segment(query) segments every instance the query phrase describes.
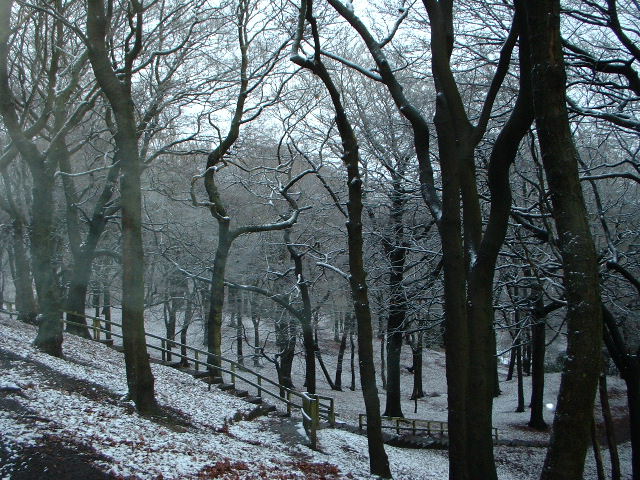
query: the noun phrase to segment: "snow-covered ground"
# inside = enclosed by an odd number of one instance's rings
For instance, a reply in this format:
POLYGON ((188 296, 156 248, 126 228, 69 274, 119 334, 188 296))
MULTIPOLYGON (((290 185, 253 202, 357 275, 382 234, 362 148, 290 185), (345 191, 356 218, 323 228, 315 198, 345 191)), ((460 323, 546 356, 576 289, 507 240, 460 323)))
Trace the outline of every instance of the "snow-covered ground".
MULTIPOLYGON (((35 334, 34 328, 0 314, 0 400, 0 478, 10 478, 24 466, 24 450, 56 440, 72 450, 89 450, 95 453, 90 461, 99 469, 117 478, 173 479, 184 478, 369 478, 366 438, 339 430, 326 429, 319 432, 320 453, 307 448, 296 421, 272 415, 249 421, 239 419, 255 407, 216 389, 208 390, 205 384, 169 367, 153 365, 158 402, 170 415, 166 418, 147 418, 139 416, 125 399, 126 385, 122 355, 100 344, 65 334, 64 361, 42 354, 30 346, 35 334)), ((395 479, 442 479, 448 476, 446 452, 433 450, 410 450, 386 447, 395 479)), ((430 351, 425 357, 425 391, 433 395, 419 401, 417 414, 413 415, 413 402, 405 401, 405 415, 438 420, 446 418, 446 390, 443 353, 430 351)), ((543 448, 496 447, 496 456, 500 478, 506 480, 537 479, 545 452, 543 448)), ((494 422, 504 436, 513 438, 540 437, 522 428, 529 414, 515 414, 514 382, 500 382, 504 394, 495 401, 494 422)), ((320 393, 326 393, 336 398, 336 408, 342 420, 353 421, 363 409, 360 391, 331 392, 319 377, 320 393)), ((628 443, 620 446, 624 478, 630 478, 630 449, 628 443)), ((554 402, 558 384, 557 375, 550 375, 547 382, 549 403, 554 402)), ((584 478, 596 478, 590 451, 584 478)), ((294 382, 301 387, 302 359, 296 362, 294 382)), ((410 391, 411 375, 403 373, 403 385, 410 391)), ((610 386, 615 394, 622 386, 610 378, 610 386)), ((163 331, 156 322, 151 320, 150 330, 163 331)), ((348 357, 343 383, 349 384, 348 357)), ((326 353, 326 361, 331 366, 332 354, 326 353)))

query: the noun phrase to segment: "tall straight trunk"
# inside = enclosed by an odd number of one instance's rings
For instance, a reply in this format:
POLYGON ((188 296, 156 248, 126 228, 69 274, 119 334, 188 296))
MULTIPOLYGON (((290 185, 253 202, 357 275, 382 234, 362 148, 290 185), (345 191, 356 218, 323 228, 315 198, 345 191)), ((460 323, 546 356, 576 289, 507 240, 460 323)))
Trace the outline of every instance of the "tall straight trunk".
POLYGON ((632 470, 633 480, 640 480, 640 357, 639 352, 633 353, 631 349, 627 346, 616 321, 610 310, 603 305, 602 311, 605 324, 604 339, 609 353, 627 387, 627 403, 629 414, 629 426, 631 434, 632 462, 632 470))
POLYGON ((348 333, 346 328, 343 328, 342 333, 338 354, 337 358, 336 369, 334 384, 336 391, 342 391, 342 376, 344 355, 346 350, 347 339, 348 333))
POLYGON ((386 371, 387 371, 385 354, 387 341, 387 337, 386 332, 378 333, 378 337, 380 345, 380 361, 381 367, 380 371, 382 387, 386 392, 387 386, 387 380, 386 371))
POLYGON ((25 247, 25 239, 23 225, 21 221, 13 221, 11 251, 13 254, 13 267, 12 271, 13 275, 15 290, 15 301, 19 319, 31 323, 35 321, 37 309, 36 302, 33 293, 33 282, 30 264, 25 247))
POLYGON ((640 377, 637 373, 628 375, 624 378, 627 388, 627 399, 629 414, 629 420, 631 436, 632 454, 632 462, 633 480, 640 480, 640 377))
POLYGON ((237 362, 242 365, 244 364, 243 347, 244 332, 242 300, 242 295, 237 291, 236 304, 236 321, 235 325, 236 331, 236 344, 237 362))
MULTIPOLYGON (((544 419, 544 366, 546 343, 546 324, 544 316, 536 314, 537 307, 534 311, 533 322, 531 327, 532 355, 532 361, 531 365, 532 369, 531 378, 531 397, 530 404, 531 408, 530 419, 528 425, 532 428, 543 431, 548 427, 544 419)), ((541 306, 542 302, 542 297, 538 297, 536 304, 541 306)))
POLYGON ((103 309, 103 313, 105 322, 106 336, 105 335, 106 340, 111 340, 112 338, 111 332, 112 328, 111 321, 111 295, 110 288, 106 281, 103 284, 103 300, 104 304, 103 309))
POLYGON ((355 348, 354 335, 351 329, 349 334, 350 346, 350 376, 351 380, 349 389, 354 392, 356 387, 355 372, 355 348))
POLYGON ((142 234, 141 186, 140 181, 141 166, 138 154, 136 134, 136 126, 132 107, 128 115, 119 122, 119 132, 117 140, 118 156, 121 160, 121 168, 122 174, 120 183, 123 239, 122 246, 122 324, 123 342, 129 394, 140 413, 150 413, 156 409, 154 390, 154 380, 148 356, 144 326, 144 274, 142 234))
MULTIPOLYGON (((384 416, 404 417, 401 406, 400 360, 403 337, 403 331, 406 314, 406 303, 404 289, 402 283, 404 276, 404 266, 406 255, 406 251, 402 246, 394 245, 391 249, 390 253, 391 267, 389 285, 390 289, 389 314, 387 324, 387 368, 386 403, 384 416)), ((396 229, 401 230, 401 223, 394 225, 396 229)), ((394 205, 396 209, 402 208, 394 205)), ((396 234, 397 238, 402 234, 396 234)))
POLYGON ((512 380, 514 371, 515 370, 516 360, 516 352, 515 341, 512 340, 512 345, 509 352, 510 357, 509 362, 507 375, 505 380, 508 381, 512 380))
POLYGON ((423 349, 422 342, 420 339, 418 344, 412 351, 412 359, 413 381, 413 388, 411 398, 411 400, 415 400, 424 397, 425 395, 423 388, 423 382, 422 378, 423 370, 422 363, 423 349))
POLYGON ((260 349, 260 333, 259 329, 260 321, 260 316, 255 310, 254 304, 252 303, 251 319, 252 321, 254 337, 253 340, 254 349, 253 358, 253 367, 260 367, 259 355, 260 349))
POLYGON ((389 239, 383 239, 385 250, 390 262, 389 281, 389 313, 387 321, 387 368, 386 403, 384 415, 399 417, 404 417, 401 406, 400 360, 407 309, 405 288, 403 283, 406 257, 406 249, 404 245, 404 230, 403 219, 406 201, 402 191, 401 181, 397 176, 404 170, 400 164, 400 171, 392 175, 392 186, 390 214, 390 223, 393 231, 389 239))
POLYGON ((231 240, 229 232, 229 221, 218 220, 218 244, 215 255, 214 260, 209 297, 209 310, 207 320, 207 347, 209 354, 207 362, 215 367, 210 367, 212 375, 217 377, 221 376, 221 372, 217 369, 221 364, 220 358, 222 354, 221 348, 222 338, 222 328, 224 301, 224 279, 228 256, 231 245, 231 240))
POLYGON ((571 134, 566 105, 566 79, 560 33, 560 0, 537 0, 525 2, 528 19, 528 34, 530 41, 534 105, 536 124, 543 163, 552 199, 553 215, 558 233, 563 264, 565 297, 567 301, 567 361, 562 376, 552 434, 541 476, 541 480, 577 479, 582 478, 585 456, 589 441, 594 401, 600 369, 600 351, 602 339, 602 317, 597 258, 591 234, 578 173, 577 154, 571 134))
POLYGON ((595 421, 595 418, 593 418, 591 426, 591 441, 594 457, 594 461, 596 466, 597 478, 599 480, 606 480, 606 475, 604 469, 604 465, 600 449, 598 438, 598 434, 595 421))
POLYGON ((53 175, 49 175, 45 172, 38 172, 37 169, 32 169, 33 185, 33 204, 40 207, 33 209, 33 213, 31 225, 31 252, 34 277, 38 299, 38 334, 33 344, 47 354, 62 357, 62 342, 61 291, 56 273, 55 258, 55 243, 53 239, 53 175))
POLYGON ((517 380, 517 406, 515 411, 519 413, 524 412, 525 410, 524 392, 523 385, 523 356, 522 352, 523 348, 521 344, 516 347, 517 380))
MULTIPOLYGON (((370 470, 372 474, 385 478, 391 478, 389 463, 384 447, 374 360, 372 319, 367 286, 363 250, 362 202, 363 188, 359 167, 360 162, 358 142, 343 105, 337 88, 321 59, 320 50, 320 39, 315 18, 313 17, 311 1, 305 1, 301 7, 298 28, 298 32, 302 31, 307 21, 311 27, 315 45, 315 53, 313 60, 301 57, 296 50, 291 58, 296 63, 312 71, 323 83, 331 98, 336 115, 336 121, 342 144, 342 159, 347 171, 348 200, 347 205, 347 221, 349 280, 358 336, 358 349, 361 385, 367 418, 367 433, 370 470)), ((301 38, 297 38, 298 46, 301 38)))
POLYGON ((614 425, 609 402, 606 375, 603 371, 600 376, 599 383, 599 395, 606 435, 607 445, 609 452, 611 468, 611 480, 620 480, 621 476, 620 465, 620 461, 615 436, 614 425))
POLYGON ((154 382, 146 346, 144 326, 144 255, 142 239, 141 175, 142 166, 138 146, 136 117, 132 92, 132 65, 142 48, 143 8, 137 2, 131 4, 131 15, 136 19, 129 25, 137 41, 125 54, 124 66, 118 73, 114 71, 107 45, 107 33, 110 29, 109 20, 103 0, 88 0, 86 28, 89 59, 98 84, 104 93, 114 113, 116 128, 115 142, 116 146, 116 157, 121 167, 120 194, 122 237, 122 329, 126 371, 129 394, 139 412, 144 413, 155 411, 154 382))

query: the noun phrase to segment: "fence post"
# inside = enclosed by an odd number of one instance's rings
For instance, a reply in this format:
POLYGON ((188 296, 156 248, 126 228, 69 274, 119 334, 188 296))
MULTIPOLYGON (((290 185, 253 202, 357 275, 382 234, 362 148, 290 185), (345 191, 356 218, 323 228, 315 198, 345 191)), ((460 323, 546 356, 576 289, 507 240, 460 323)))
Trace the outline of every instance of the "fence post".
POLYGON ((100 332, 99 327, 100 329, 100 323, 99 319, 95 318, 93 320, 93 334, 94 340, 100 340, 100 332))
POLYGON ((413 435, 416 435, 416 422, 415 418, 412 422, 413 431, 413 435))
POLYGON ((328 420, 331 427, 335 427, 335 412, 334 399, 330 397, 330 405, 329 416, 328 420))
POLYGON ((198 371, 199 371, 199 354, 198 350, 195 350, 195 370, 198 371))
POLYGON ((261 389, 262 383, 262 377, 260 376, 257 377, 258 389, 257 396, 260 397, 262 397, 262 387, 261 389))
POLYGON ((290 416, 291 416, 291 409, 292 411, 291 402, 291 393, 287 388, 286 392, 287 408, 287 415, 290 416))
POLYGON ((363 414, 359 414, 359 430, 363 430, 363 414))
POLYGON ((235 376, 236 368, 235 363, 231 363, 231 382, 234 386, 235 384, 235 376))

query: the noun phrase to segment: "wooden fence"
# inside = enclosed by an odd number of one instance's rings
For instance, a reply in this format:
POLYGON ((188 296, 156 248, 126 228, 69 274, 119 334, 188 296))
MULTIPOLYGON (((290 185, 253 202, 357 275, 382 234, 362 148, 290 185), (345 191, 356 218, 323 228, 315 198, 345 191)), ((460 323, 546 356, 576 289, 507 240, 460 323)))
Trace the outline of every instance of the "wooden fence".
MULTIPOLYGON (((147 347, 161 353, 161 358, 164 362, 169 354, 193 363, 195 371, 214 372, 218 375, 225 374, 229 376, 230 382, 235 387, 238 380, 256 389, 256 396, 261 398, 266 395, 285 406, 288 415, 292 414, 293 409, 301 409, 303 421, 313 447, 315 448, 316 435, 315 430, 320 426, 320 420, 325 420, 331 427, 335 426, 336 415, 334 401, 332 397, 301 392, 285 387, 265 376, 248 368, 233 360, 150 333, 145 333, 147 347), (178 348, 189 353, 185 354, 170 350, 168 346, 178 348), (212 356, 221 364, 217 365, 206 362, 212 356), (160 346, 153 344, 150 339, 160 340, 160 346)), ((93 334, 94 340, 100 340, 100 333, 104 333, 107 341, 113 341, 111 337, 122 338, 122 325, 116 322, 103 319, 96 317, 68 312, 64 312, 72 315, 81 316, 91 321, 89 325, 69 320, 64 321, 69 324, 88 327, 93 334), (117 327, 121 332, 116 331, 113 327, 117 327)))

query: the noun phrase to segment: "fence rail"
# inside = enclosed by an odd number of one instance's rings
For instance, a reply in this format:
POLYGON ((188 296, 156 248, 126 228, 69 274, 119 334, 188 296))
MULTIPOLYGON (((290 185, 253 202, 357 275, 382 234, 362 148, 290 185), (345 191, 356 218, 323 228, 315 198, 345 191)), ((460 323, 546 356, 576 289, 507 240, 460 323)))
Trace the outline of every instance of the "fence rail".
MULTIPOLYGON (((161 352, 161 360, 166 360, 168 354, 193 362, 196 371, 208 369, 207 371, 218 374, 223 373, 228 375, 234 388, 238 379, 257 390, 257 397, 261 398, 266 395, 285 405, 288 414, 290 415, 294 409, 300 409, 312 418, 316 429, 320 419, 327 421, 331 427, 335 426, 335 406, 333 397, 299 392, 284 386, 256 372, 233 360, 172 340, 150 333, 145 332, 146 338, 160 340, 160 347, 146 340, 147 347, 161 352), (175 347, 187 352, 193 352, 192 357, 172 350, 168 347, 175 347), (305 406, 310 407, 309 398, 315 399, 315 406, 310 410, 305 410, 305 406), (201 355, 203 359, 215 358, 220 365, 212 364, 207 361, 200 359, 201 355), (275 388, 277 392, 272 391, 271 387, 275 388)), ((115 332, 112 326, 122 329, 122 325, 116 322, 88 315, 64 311, 67 315, 66 323, 88 328, 92 332, 94 340, 100 340, 100 332, 104 332, 108 341, 112 337, 123 338, 122 333, 115 332), (70 315, 91 320, 93 324, 89 325, 68 319, 70 315), (102 327, 101 322, 105 324, 107 328, 102 327)), ((312 436, 308 435, 313 443, 312 436)))
MULTIPOLYGON (((401 417, 384 416, 380 417, 383 423, 381 429, 395 430, 398 435, 408 432, 414 435, 426 433, 429 436, 438 435, 442 437, 448 435, 448 423, 443 421, 439 421, 419 419, 409 419, 401 417)), ((359 414, 359 429, 362 430, 366 428, 367 424, 367 414, 359 414)), ((498 428, 492 427, 492 435, 494 440, 498 441, 498 428)))

